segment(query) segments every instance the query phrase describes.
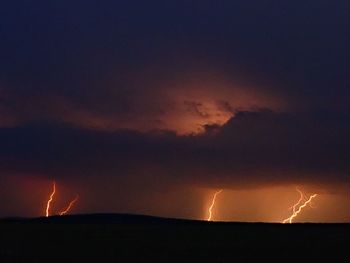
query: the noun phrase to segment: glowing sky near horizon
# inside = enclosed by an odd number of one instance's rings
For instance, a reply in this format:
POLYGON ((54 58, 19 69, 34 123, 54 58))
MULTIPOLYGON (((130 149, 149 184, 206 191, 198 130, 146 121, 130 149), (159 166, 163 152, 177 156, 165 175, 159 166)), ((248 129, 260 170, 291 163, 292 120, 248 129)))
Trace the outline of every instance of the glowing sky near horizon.
POLYGON ((224 189, 215 206, 215 220, 280 222, 291 214, 288 208, 298 201, 294 187, 300 187, 307 195, 318 194, 313 203, 316 207, 305 207, 295 220, 313 222, 350 222, 350 103, 349 74, 350 40, 349 31, 350 21, 348 1, 321 0, 314 3, 301 1, 222 0, 219 4, 213 1, 138 1, 132 3, 119 1, 86 1, 32 2, 8 2, 0 9, 0 216, 41 216, 54 180, 60 187, 54 198, 55 209, 66 207, 79 192, 79 201, 72 211, 77 213, 122 212, 200 219, 207 218, 208 204, 214 190, 224 189))

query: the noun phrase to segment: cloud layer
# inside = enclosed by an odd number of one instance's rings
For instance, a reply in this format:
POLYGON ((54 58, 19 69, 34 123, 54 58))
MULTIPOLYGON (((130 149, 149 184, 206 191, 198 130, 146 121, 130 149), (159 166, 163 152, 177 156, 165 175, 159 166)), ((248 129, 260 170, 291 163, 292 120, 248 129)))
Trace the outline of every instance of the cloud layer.
MULTIPOLYGON (((0 186, 10 193, 8 178, 35 178, 63 180, 68 185, 89 185, 85 192, 96 191, 111 196, 115 186, 152 195, 156 186, 169 187, 222 187, 234 189, 258 188, 276 185, 301 184, 331 189, 349 186, 349 124, 350 118, 349 97, 350 20, 348 1, 313 0, 293 1, 178 1, 62 1, 57 2, 39 1, 14 1, 2 4, 0 11, 0 186)), ((127 202, 137 204, 137 200, 130 197, 127 202)), ((10 195, 4 194, 3 200, 9 200, 10 195)))
POLYGON ((121 177, 125 179, 144 176, 142 170, 154 175, 169 183, 179 182, 204 186, 224 186, 228 188, 260 187, 275 184, 312 184, 319 185, 349 183, 349 142, 348 135, 350 130, 348 114, 336 112, 317 112, 304 117, 294 114, 278 113, 268 110, 251 112, 240 111, 223 126, 208 126, 206 132, 201 135, 179 136, 171 132, 152 132, 146 133, 129 130, 121 130, 117 132, 89 130, 60 123, 38 123, 12 128, 4 128, 0 130, 1 150, 1 168, 5 171, 20 173, 30 172, 52 178, 97 176, 104 180, 111 177, 121 177))

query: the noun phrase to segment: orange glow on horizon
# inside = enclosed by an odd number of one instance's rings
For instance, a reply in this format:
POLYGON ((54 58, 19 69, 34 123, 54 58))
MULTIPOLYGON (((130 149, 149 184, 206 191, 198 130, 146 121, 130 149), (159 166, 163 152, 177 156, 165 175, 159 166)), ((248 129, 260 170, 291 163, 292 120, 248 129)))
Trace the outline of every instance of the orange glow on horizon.
POLYGON ((215 193, 212 199, 212 202, 208 210, 208 216, 207 221, 211 221, 212 219, 212 210, 215 204, 216 199, 217 195, 221 193, 224 190, 222 189, 216 192, 215 193))
POLYGON ((79 195, 76 195, 76 196, 69 204, 66 208, 59 213, 60 215, 61 216, 67 214, 71 209, 74 204, 78 201, 79 197, 79 195))
POLYGON ((56 188, 56 184, 54 180, 53 185, 53 189, 52 194, 51 192, 48 202, 47 200, 46 211, 46 217, 49 217, 49 213, 50 205, 53 200, 54 194, 55 196, 56 188))
POLYGON ((282 223, 288 223, 286 222, 292 223, 294 218, 296 218, 301 211, 308 205, 312 206, 311 205, 311 201, 318 195, 316 194, 314 194, 309 197, 302 205, 301 204, 297 210, 296 211, 296 207, 301 203, 304 198, 304 196, 302 192, 298 189, 297 190, 300 194, 300 198, 297 203, 293 205, 293 213, 290 217, 283 220, 282 223))

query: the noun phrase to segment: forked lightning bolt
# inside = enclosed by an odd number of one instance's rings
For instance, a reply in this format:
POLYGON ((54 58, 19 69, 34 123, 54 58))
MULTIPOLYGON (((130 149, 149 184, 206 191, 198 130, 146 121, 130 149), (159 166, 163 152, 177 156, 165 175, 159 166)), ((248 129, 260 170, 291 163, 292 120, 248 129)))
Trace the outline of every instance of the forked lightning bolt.
POLYGON ((79 195, 76 195, 75 199, 73 199, 65 209, 59 213, 61 216, 64 215, 69 212, 72 207, 74 204, 74 203, 78 201, 79 197, 79 195))
POLYGON ((49 215, 50 205, 53 200, 54 194, 55 196, 56 188, 56 184, 57 183, 53 182, 53 189, 52 194, 51 192, 48 202, 47 200, 46 211, 46 217, 49 217, 50 213, 49 215))
POLYGON ((301 204, 297 210, 296 207, 301 203, 303 199, 303 195, 302 192, 297 189, 301 196, 299 200, 293 207, 293 214, 288 218, 282 221, 284 223, 288 223, 286 222, 292 223, 294 218, 298 216, 298 215, 306 206, 311 204, 312 199, 314 199, 317 195, 318 194, 314 194, 309 197, 302 205, 301 204))
MULTIPOLYGON (((51 193, 47 202, 46 209, 46 217, 49 217, 50 215, 50 207, 53 200, 54 196, 56 192, 56 184, 54 180, 53 184, 53 188, 51 193)), ((79 199, 79 195, 77 195, 69 204, 66 208, 59 213, 60 215, 64 215, 70 211, 72 207, 77 201, 79 199)))
POLYGON ((216 199, 217 195, 221 193, 224 190, 222 189, 216 192, 215 193, 212 199, 212 202, 208 210, 208 216, 207 221, 211 221, 212 217, 212 210, 215 204, 216 199))
POLYGON ((302 192, 297 188, 296 189, 300 195, 300 198, 297 203, 295 203, 291 208, 293 209, 293 213, 294 215, 296 211, 296 207, 304 200, 304 196, 302 192))

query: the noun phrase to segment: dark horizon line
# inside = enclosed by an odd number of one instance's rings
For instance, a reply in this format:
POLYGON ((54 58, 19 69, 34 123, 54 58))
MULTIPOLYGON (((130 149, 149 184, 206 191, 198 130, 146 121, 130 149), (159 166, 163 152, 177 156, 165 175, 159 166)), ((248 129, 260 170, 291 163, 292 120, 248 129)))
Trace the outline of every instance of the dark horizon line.
POLYGON ((158 216, 141 214, 125 213, 86 213, 82 214, 54 215, 47 217, 43 216, 37 217, 4 217, 0 218, 0 223, 35 223, 39 222, 46 223, 94 223, 114 223, 172 223, 176 224, 180 223, 185 224, 207 224, 224 225, 230 224, 239 225, 255 225, 259 224, 270 225, 350 225, 350 222, 300 222, 290 223, 254 221, 222 221, 218 220, 212 221, 197 219, 175 218, 158 216))

